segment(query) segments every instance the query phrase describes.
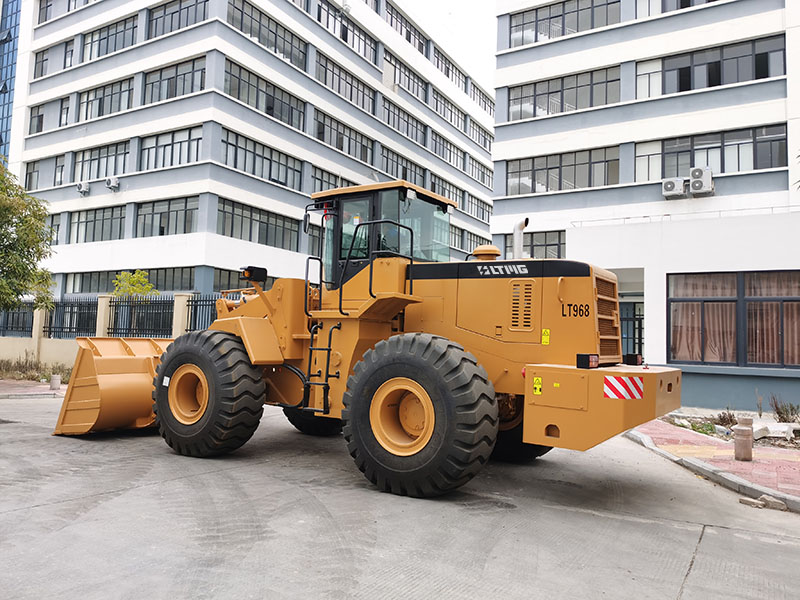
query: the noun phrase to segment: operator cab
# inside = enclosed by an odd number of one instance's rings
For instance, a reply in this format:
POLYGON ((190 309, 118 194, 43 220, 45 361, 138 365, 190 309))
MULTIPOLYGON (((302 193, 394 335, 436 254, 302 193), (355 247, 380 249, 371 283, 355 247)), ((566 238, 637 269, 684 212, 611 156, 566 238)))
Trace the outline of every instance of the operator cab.
POLYGON ((450 258, 449 236, 450 207, 457 206, 455 202, 410 183, 402 180, 390 182, 342 188, 312 194, 313 203, 307 207, 304 228, 308 228, 310 212, 321 212, 323 236, 322 249, 323 279, 327 289, 335 289, 366 267, 373 258, 395 256, 408 258, 416 262, 448 262, 450 258))

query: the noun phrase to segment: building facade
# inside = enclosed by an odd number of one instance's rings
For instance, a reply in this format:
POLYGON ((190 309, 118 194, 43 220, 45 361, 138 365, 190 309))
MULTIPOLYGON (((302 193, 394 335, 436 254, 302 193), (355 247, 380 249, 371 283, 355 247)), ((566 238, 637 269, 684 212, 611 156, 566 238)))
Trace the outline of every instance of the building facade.
POLYGON ((800 3, 786 0, 499 0, 495 147, 495 214, 491 228, 495 243, 510 252, 510 232, 523 216, 531 219, 524 237, 528 254, 584 260, 615 271, 618 276, 625 352, 642 352, 649 363, 677 365, 684 369, 683 404, 756 410, 760 400, 767 411, 770 397, 796 403, 800 394, 800 83, 800 3))
POLYGON ((20 0, 2 0, 2 16, 0 20, 0 155, 5 160, 9 157, 12 113, 13 109, 19 28, 20 8, 20 0))
POLYGON ((41 0, 21 15, 17 90, 10 165, 31 192, 49 202, 56 250, 46 266, 53 272, 58 295, 110 292, 116 272, 143 268, 159 291, 211 291, 239 287, 238 269, 245 264, 264 265, 273 277, 303 277, 306 255, 320 252, 321 235, 318 221, 305 235, 301 222, 311 192, 342 186, 403 178, 456 200, 460 208, 451 215, 450 234, 454 257, 461 257, 489 237, 492 181, 493 100, 393 2, 382 0, 177 0, 167 2, 107 0, 41 0))

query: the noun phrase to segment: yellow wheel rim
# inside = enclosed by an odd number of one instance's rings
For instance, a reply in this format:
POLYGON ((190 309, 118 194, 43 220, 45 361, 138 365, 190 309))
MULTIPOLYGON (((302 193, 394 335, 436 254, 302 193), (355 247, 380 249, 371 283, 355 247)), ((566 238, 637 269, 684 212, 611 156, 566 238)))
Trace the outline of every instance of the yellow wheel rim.
POLYGON ((426 390, 414 380, 402 376, 387 381, 380 386, 373 396, 370 408, 370 422, 373 434, 383 448, 397 456, 409 456, 415 454, 424 448, 432 437, 435 423, 434 406, 426 390))
POLYGON ((200 368, 193 364, 184 364, 179 367, 170 378, 168 389, 168 401, 171 412, 177 421, 185 425, 191 425, 197 423, 204 415, 208 405, 209 391, 206 376, 200 368))

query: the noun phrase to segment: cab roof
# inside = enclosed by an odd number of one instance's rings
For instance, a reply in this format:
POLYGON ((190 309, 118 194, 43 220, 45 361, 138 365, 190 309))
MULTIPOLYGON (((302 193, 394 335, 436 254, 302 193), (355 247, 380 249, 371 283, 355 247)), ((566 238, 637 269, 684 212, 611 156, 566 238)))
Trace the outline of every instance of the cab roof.
POLYGON ((452 200, 404 180, 393 181, 340 188, 314 193, 310 197, 315 201, 322 199, 342 196, 377 190, 383 190, 399 188, 410 189, 414 190, 420 198, 423 198, 438 204, 449 206, 458 207, 458 204, 452 200))

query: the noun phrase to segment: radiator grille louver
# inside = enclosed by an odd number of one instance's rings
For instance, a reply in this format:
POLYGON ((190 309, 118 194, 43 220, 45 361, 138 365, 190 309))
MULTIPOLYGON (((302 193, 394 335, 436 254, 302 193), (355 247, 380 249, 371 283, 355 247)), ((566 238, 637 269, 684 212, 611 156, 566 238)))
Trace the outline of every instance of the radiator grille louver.
POLYGON ((511 329, 532 329, 533 325, 533 282, 516 282, 512 284, 511 297, 511 329))
POLYGON ((621 343, 619 321, 619 308, 617 294, 617 287, 615 282, 596 277, 595 282, 597 293, 597 306, 600 364, 615 364, 621 361, 621 343))

